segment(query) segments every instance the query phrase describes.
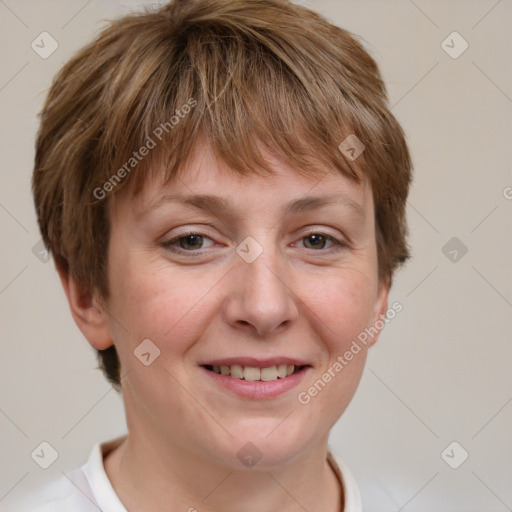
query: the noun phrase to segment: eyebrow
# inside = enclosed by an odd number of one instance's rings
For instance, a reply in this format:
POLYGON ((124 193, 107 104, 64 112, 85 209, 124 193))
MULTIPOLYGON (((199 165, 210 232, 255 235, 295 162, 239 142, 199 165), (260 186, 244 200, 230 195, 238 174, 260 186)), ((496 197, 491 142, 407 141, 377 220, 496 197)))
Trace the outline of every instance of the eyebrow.
MULTIPOLYGON (((169 194, 163 196, 152 205, 143 213, 148 213, 163 206, 168 203, 174 202, 212 213, 217 213, 225 211, 229 212, 238 213, 238 210, 234 208, 228 200, 220 196, 205 194, 190 195, 176 194, 169 194)), ((324 196, 306 196, 289 202, 283 209, 282 214, 283 216, 301 213, 314 210, 326 206, 336 204, 346 205, 364 219, 365 215, 364 207, 342 193, 324 196)))

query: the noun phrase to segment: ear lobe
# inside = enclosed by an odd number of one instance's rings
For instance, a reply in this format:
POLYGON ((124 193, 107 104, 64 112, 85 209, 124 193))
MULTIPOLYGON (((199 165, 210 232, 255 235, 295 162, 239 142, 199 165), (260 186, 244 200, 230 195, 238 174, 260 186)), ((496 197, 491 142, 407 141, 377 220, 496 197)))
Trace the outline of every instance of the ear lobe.
POLYGON ((99 350, 103 350, 108 348, 113 345, 113 341, 110 331, 106 312, 92 292, 83 285, 79 283, 67 272, 61 269, 57 270, 69 304, 72 315, 77 325, 90 344, 95 348, 99 350))
POLYGON ((384 321, 388 308, 388 298, 390 287, 390 281, 388 277, 383 280, 379 281, 379 287, 374 307, 372 318, 372 323, 369 327, 369 329, 372 334, 368 344, 369 347, 375 344, 378 339, 380 332, 382 328, 381 324, 386 322, 384 321))

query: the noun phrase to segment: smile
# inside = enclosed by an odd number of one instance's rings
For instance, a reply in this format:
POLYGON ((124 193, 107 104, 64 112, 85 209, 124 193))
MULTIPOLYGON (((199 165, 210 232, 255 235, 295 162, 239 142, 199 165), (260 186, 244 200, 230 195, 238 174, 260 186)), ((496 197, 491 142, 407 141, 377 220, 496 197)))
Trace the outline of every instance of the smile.
POLYGON ((264 367, 244 366, 237 364, 231 365, 203 365, 206 369, 220 375, 228 376, 236 379, 254 382, 255 381, 260 381, 267 382, 274 381, 278 379, 283 379, 302 370, 306 366, 299 366, 282 364, 264 367))
POLYGON ((308 373, 313 372, 313 366, 309 364, 305 360, 293 359, 286 357, 262 358, 244 357, 231 357, 229 358, 206 361, 199 365, 205 374, 215 386, 216 389, 222 389, 246 399, 260 400, 276 398, 287 393, 300 384, 308 373))

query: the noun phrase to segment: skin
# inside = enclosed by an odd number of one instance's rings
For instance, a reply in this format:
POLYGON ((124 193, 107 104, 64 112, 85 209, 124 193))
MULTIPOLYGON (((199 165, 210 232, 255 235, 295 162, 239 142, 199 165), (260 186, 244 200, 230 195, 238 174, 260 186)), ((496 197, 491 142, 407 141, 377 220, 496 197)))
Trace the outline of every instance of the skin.
POLYGON ((122 191, 110 205, 111 236, 108 255, 109 299, 104 301, 61 272, 61 277, 76 323, 94 348, 104 349, 115 343, 121 362, 123 395, 129 432, 127 439, 105 459, 105 470, 126 510, 148 511, 161 510, 236 511, 278 511, 340 511, 341 490, 325 458, 329 431, 354 396, 365 364, 367 348, 376 342, 378 334, 305 406, 296 399, 299 392, 307 390, 348 349, 359 334, 386 313, 389 284, 378 280, 373 201, 370 186, 357 184, 330 170, 322 179, 302 177, 291 167, 268 154, 275 176, 235 176, 204 144, 197 146, 181 178, 165 186, 155 178, 135 198, 122 191), (198 364, 214 358, 288 356, 307 360, 312 367, 299 386, 275 398, 261 400, 242 398, 216 385, 198 364), (171 193, 219 195, 229 200, 235 211, 208 212, 170 202, 150 209, 160 198, 171 193), (282 216, 283 205, 307 195, 334 195, 348 198, 362 206, 362 214, 341 202, 314 210, 282 216), (160 356, 146 367, 132 354, 143 339, 150 339, 160 349, 160 356), (258 242, 264 252, 251 263, 244 261, 234 250, 248 235, 258 242), (248 441, 255 445, 263 457, 251 469, 243 466, 236 454, 248 441), (203 240, 186 238, 174 244, 180 254, 161 244, 190 230, 203 233, 203 240), (339 246, 326 239, 310 241, 309 232, 331 236, 347 245, 339 246))

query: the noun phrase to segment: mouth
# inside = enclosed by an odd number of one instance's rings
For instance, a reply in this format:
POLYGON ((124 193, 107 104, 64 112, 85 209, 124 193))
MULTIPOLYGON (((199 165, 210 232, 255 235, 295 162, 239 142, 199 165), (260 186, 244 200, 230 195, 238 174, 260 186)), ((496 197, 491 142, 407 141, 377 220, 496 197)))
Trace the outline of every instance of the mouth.
POLYGON ((201 361, 198 366, 213 385, 212 390, 224 390, 241 398, 253 400, 263 400, 276 399, 281 396, 286 396, 295 388, 301 384, 314 369, 313 365, 309 363, 307 359, 274 356, 261 358, 251 357, 234 357, 201 361))
POLYGON ((214 373, 240 380, 253 382, 257 381, 268 382, 275 381, 279 379, 284 379, 304 370, 310 365, 283 364, 262 367, 238 364, 226 365, 201 365, 207 370, 214 373))
POLYGON ((286 393, 297 386, 314 367, 304 361, 287 358, 260 359, 250 358, 229 358, 220 360, 208 361, 199 366, 215 385, 241 397, 258 400, 275 398, 286 393))

